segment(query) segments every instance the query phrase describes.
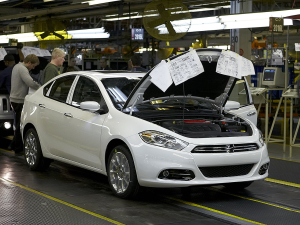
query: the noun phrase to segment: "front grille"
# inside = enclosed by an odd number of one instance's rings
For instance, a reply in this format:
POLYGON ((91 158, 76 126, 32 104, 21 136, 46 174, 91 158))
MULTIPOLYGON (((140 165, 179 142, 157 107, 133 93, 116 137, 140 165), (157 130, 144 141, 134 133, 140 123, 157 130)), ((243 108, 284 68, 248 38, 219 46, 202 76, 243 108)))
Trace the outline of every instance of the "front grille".
POLYGON ((207 177, 211 178, 220 177, 227 177, 240 176, 247 175, 251 170, 254 164, 246 164, 242 165, 226 166, 208 167, 199 167, 199 169, 204 176, 207 177))
POLYGON ((199 146, 195 147, 192 151, 192 153, 230 153, 239 152, 254 151, 259 149, 258 145, 255 143, 252 143, 248 144, 237 144, 219 145, 209 145, 199 146))

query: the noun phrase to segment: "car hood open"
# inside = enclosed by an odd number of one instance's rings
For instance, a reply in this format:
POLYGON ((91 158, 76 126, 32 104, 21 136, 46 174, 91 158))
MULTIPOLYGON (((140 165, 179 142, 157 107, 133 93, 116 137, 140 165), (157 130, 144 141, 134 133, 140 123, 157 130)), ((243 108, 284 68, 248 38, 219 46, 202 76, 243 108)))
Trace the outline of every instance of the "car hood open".
MULTIPOLYGON (((221 50, 217 49, 198 49, 196 51, 199 57, 204 68, 204 72, 176 86, 174 83, 164 92, 151 82, 150 71, 145 75, 135 87, 129 96, 126 102, 123 107, 123 109, 130 107, 133 105, 141 103, 150 100, 163 97, 181 96, 185 96, 189 98, 200 98, 205 101, 209 101, 213 106, 217 106, 221 112, 225 104, 236 81, 236 78, 216 73, 217 62, 221 52, 221 50)), ((168 60, 172 60, 181 56, 179 55, 172 57, 168 60)))

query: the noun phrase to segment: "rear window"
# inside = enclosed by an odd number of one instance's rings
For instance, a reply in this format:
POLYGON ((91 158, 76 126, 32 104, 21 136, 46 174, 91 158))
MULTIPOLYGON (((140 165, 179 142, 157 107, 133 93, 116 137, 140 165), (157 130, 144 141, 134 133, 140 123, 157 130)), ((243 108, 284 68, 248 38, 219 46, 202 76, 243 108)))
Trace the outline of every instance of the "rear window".
POLYGON ((49 98, 62 102, 66 102, 69 91, 75 78, 75 76, 68 76, 66 77, 60 78, 56 80, 51 89, 49 96, 49 98))

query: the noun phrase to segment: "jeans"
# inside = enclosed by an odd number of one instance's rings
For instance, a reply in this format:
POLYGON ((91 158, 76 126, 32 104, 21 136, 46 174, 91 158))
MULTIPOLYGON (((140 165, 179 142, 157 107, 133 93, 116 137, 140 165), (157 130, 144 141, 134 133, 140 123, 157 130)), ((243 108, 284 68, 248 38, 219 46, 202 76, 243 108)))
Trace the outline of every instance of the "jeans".
POLYGON ((20 129, 20 124, 21 114, 23 107, 24 103, 17 103, 11 102, 12 106, 16 116, 16 120, 15 121, 16 127, 15 134, 13 140, 14 146, 15 148, 15 152, 22 152, 23 150, 23 144, 20 129))

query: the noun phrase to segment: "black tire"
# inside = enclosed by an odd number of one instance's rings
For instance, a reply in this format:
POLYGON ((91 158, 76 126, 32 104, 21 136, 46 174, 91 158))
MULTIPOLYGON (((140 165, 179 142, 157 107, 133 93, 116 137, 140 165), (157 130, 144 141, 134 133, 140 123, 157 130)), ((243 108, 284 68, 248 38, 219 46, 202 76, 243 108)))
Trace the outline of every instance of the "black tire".
POLYGON ((246 188, 252 184, 253 182, 254 181, 251 181, 247 182, 238 182, 232 183, 222 184, 224 185, 226 189, 233 190, 241 190, 246 188))
POLYGON ((132 156, 127 146, 119 145, 114 148, 111 152, 108 159, 107 164, 107 171, 108 181, 112 191, 118 197, 125 199, 133 198, 137 196, 139 192, 140 188, 137 178, 136 172, 132 156))
POLYGON ((47 169, 49 167, 52 160, 44 157, 43 156, 42 152, 38 135, 35 129, 34 128, 30 128, 26 133, 24 137, 24 156, 27 164, 31 171, 43 171, 47 169))

